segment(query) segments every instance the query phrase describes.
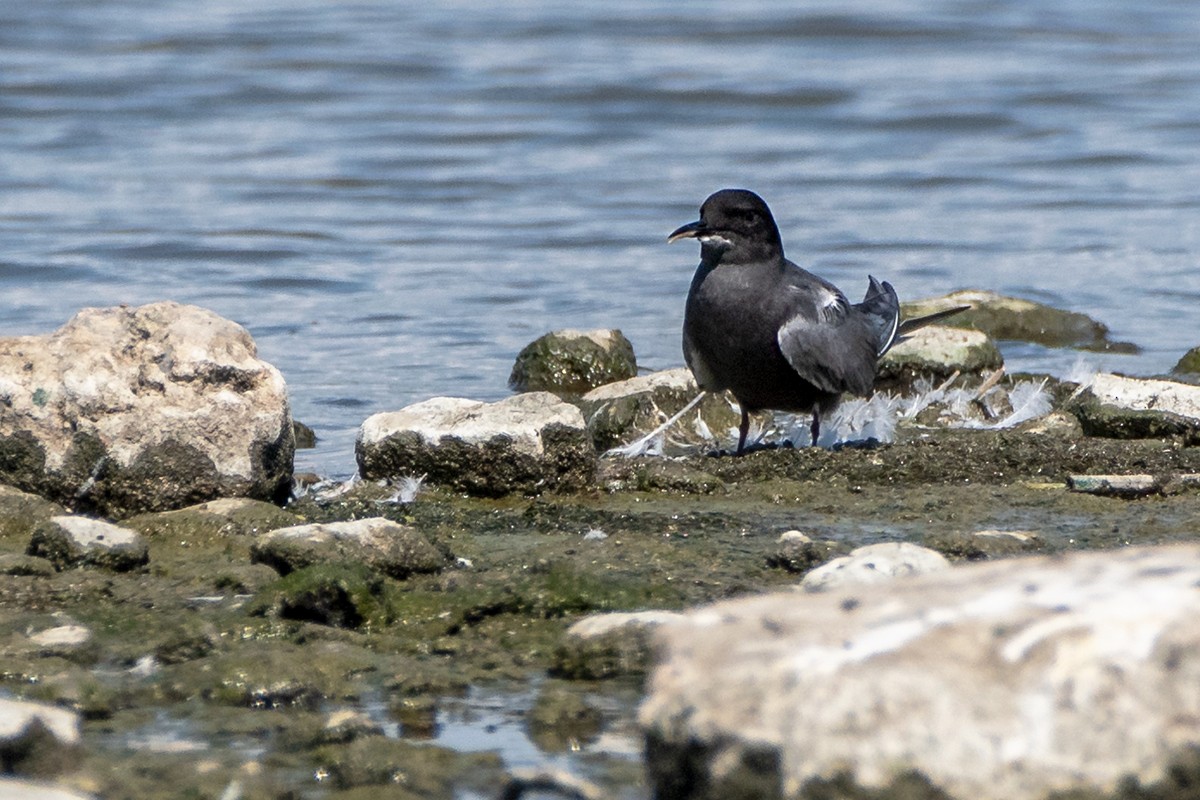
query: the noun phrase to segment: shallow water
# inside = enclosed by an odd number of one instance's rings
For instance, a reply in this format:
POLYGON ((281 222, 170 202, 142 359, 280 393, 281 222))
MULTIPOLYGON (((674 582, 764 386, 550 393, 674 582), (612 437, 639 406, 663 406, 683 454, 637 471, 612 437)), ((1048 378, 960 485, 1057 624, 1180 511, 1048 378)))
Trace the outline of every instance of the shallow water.
MULTIPOLYGON (((730 184, 755 189, 773 205, 790 256, 858 295, 869 272, 893 282, 904 298, 981 286, 1091 314, 1145 349, 1139 357, 1086 355, 1090 363, 1138 373, 1165 372, 1200 336, 1195 319, 1200 233, 1200 5, 1184 0, 1133 2, 844 2, 826 5, 630 2, 580 4, 535 0, 514 5, 333 3, 317 0, 208 3, 62 0, 0 4, 0 334, 53 330, 80 307, 171 299, 207 306, 246 325, 289 382, 296 417, 318 429, 320 447, 300 454, 297 467, 339 476, 353 472, 353 435, 364 417, 440 393, 498 399, 517 350, 546 329, 619 326, 649 369, 678 365, 682 302, 697 255, 692 245, 666 246, 665 233, 689 220, 707 193, 730 184)), ((1006 352, 1017 369, 1066 371, 1078 355, 1022 346, 1006 352)))

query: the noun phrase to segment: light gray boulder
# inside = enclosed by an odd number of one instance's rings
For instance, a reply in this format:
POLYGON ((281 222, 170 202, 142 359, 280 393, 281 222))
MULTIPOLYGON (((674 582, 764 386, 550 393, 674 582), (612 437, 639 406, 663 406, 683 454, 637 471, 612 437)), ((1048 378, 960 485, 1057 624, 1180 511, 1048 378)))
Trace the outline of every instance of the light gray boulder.
POLYGON ((428 481, 480 495, 497 496, 513 492, 580 489, 592 484, 598 459, 578 408, 547 392, 527 392, 493 403, 441 396, 396 411, 373 415, 362 424, 356 444, 356 455, 361 475, 368 479, 425 476, 428 481))
POLYGON ((59 570, 82 566, 98 567, 120 572, 132 570, 145 565, 149 561, 148 545, 142 536, 135 531, 103 521, 79 516, 62 515, 53 517, 35 527, 26 554, 47 559, 59 570))
POLYGON ((1079 419, 1085 435, 1115 438, 1150 438, 1180 436, 1191 442, 1200 441, 1200 386, 1168 380, 1135 378, 1101 372, 1094 376, 1066 406, 1079 419))
POLYGON ((883 583, 900 576, 917 575, 949 568, 949 562, 940 552, 907 542, 885 542, 856 548, 846 555, 836 558, 808 572, 799 585, 806 591, 815 592, 850 586, 883 583))
MULTIPOLYGON (((48 777, 65 771, 73 766, 81 739, 79 715, 73 711, 46 704, 0 697, 0 764, 5 764, 5 770, 23 776, 48 777)), ((4 794, 0 783, 0 797, 24 797, 20 795, 4 794)))
POLYGON ((957 372, 964 375, 978 375, 1003 366, 1003 357, 995 344, 985 333, 975 330, 937 325, 930 325, 907 335, 904 340, 890 349, 879 363, 876 387, 902 391, 911 388, 918 379, 926 378, 939 382, 957 372))
POLYGON ((289 489, 294 444, 286 387, 279 371, 257 357, 255 344, 245 328, 202 308, 161 301, 146 306, 84 309, 58 330, 45 335, 0 339, 0 476, 1 481, 79 509, 93 510, 112 519, 138 512, 180 507, 225 495, 281 499, 289 489))
POLYGON ((1164 778, 1171 763, 1200 747, 1200 625, 1200 545, 1189 544, 981 562, 875 586, 860 585, 816 594, 788 592, 730 601, 697 610, 657 631, 660 657, 638 717, 646 733, 650 780, 659 797, 710 798, 734 796, 797 797, 807 781, 843 774, 872 791, 914 770, 951 797, 987 800, 1041 800, 1056 792, 1087 791, 1108 797, 1126 778, 1149 784, 1164 778))
POLYGON ((439 572, 446 564, 447 558, 422 535, 409 526, 378 517, 352 521, 312 524, 280 528, 261 535, 251 547, 251 561, 269 565, 282 575, 313 565, 340 562, 363 564, 377 571, 400 580, 414 573, 439 572))

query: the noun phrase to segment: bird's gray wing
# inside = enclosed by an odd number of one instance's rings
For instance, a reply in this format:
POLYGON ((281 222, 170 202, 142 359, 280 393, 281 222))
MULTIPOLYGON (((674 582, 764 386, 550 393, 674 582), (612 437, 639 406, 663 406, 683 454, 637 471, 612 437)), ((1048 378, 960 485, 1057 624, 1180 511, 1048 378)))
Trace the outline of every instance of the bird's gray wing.
POLYGON ((799 375, 822 391, 836 393, 868 394, 873 386, 877 364, 877 336, 863 315, 853 313, 848 302, 840 292, 834 297, 826 298, 814 313, 802 311, 790 318, 778 331, 777 340, 781 351, 788 363, 799 375))

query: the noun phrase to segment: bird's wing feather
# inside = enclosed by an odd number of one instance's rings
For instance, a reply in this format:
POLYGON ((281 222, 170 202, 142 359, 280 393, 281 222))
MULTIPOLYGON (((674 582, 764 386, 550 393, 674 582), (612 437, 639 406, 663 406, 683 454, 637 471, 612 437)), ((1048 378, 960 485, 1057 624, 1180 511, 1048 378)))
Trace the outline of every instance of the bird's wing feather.
POLYGON ((862 318, 851 315, 847 303, 840 312, 821 313, 815 318, 801 313, 794 316, 779 329, 777 340, 781 351, 788 363, 799 375, 822 391, 833 393, 848 392, 861 395, 869 393, 873 385, 876 369, 876 344, 874 335, 862 318))

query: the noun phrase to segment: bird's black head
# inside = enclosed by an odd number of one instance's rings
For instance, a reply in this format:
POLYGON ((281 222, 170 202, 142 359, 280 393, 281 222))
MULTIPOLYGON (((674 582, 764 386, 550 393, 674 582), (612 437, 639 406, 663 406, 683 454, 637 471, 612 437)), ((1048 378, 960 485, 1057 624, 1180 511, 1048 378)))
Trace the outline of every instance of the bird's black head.
POLYGON ((709 196, 700 208, 700 220, 680 227, 669 235, 668 243, 684 238, 700 239, 703 259, 717 258, 725 263, 743 263, 752 261, 782 259, 783 253, 779 231, 767 204, 756 193, 739 189, 724 189, 709 196))

